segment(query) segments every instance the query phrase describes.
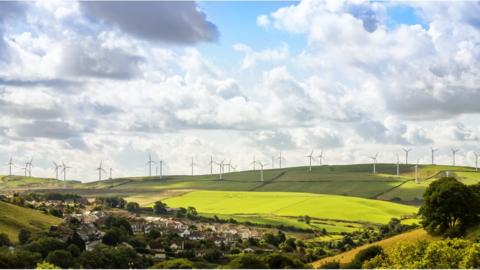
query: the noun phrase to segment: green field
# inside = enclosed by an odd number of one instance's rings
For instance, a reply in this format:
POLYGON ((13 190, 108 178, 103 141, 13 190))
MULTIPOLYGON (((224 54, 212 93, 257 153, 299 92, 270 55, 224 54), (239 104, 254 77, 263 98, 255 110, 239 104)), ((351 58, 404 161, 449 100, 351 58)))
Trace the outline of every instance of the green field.
MULTIPOLYGON (((17 189, 40 188, 60 188, 64 185, 63 181, 58 180, 49 178, 26 177, 22 176, 0 176, 0 190, 17 189)), ((67 181, 66 184, 70 186, 74 184, 81 183, 77 181, 67 181)))
POLYGON ((36 232, 48 230, 51 225, 56 225, 61 223, 62 219, 49 215, 44 214, 38 211, 27 208, 22 207, 0 201, 0 232, 6 233, 9 236, 10 240, 16 242, 18 239, 18 232, 22 229, 26 229, 32 232, 36 232))
POLYGON ((305 193, 281 192, 233 192, 211 191, 195 191, 183 195, 174 197, 164 200, 169 206, 176 207, 180 207, 195 206, 200 213, 239 215, 270 215, 296 217, 306 215, 316 218, 332 220, 357 221, 376 223, 387 223, 391 217, 400 217, 406 215, 410 215, 417 212, 417 208, 410 206, 381 201, 371 200, 361 198, 329 195, 324 195, 305 193))

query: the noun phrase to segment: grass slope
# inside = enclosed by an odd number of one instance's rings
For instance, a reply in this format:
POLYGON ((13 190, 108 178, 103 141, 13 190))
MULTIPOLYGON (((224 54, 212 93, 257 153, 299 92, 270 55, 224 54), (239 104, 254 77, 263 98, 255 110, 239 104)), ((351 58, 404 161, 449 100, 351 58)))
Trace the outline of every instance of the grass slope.
MULTIPOLYGON (((29 177, 19 176, 0 176, 0 190, 28 189, 43 188, 63 188, 63 181, 50 178, 29 177)), ((67 186, 71 186, 74 184, 78 184, 81 182, 75 181, 66 181, 67 186)))
POLYGON ((356 248, 339 254, 334 256, 328 257, 312 263, 312 267, 316 268, 320 267, 323 263, 334 261, 339 261, 341 265, 344 265, 352 261, 352 260, 358 252, 364 249, 374 245, 378 245, 387 250, 392 247, 393 247, 399 243, 406 242, 412 242, 423 239, 429 239, 433 238, 422 229, 417 229, 412 231, 404 233, 376 242, 370 244, 366 244, 356 248))
POLYGON ((18 239, 18 232, 22 229, 26 229, 33 232, 37 232, 49 229, 51 225, 56 225, 61 223, 62 219, 53 216, 47 215, 35 210, 18 206, 0 201, 0 232, 6 233, 12 241, 16 242, 18 239))
POLYGON ((183 195, 174 197, 164 200, 168 205, 175 207, 180 207, 195 206, 200 213, 236 215, 270 215, 296 217, 306 215, 316 218, 334 220, 362 221, 376 223, 387 223, 391 217, 399 217, 412 214, 417 212, 417 208, 410 206, 381 201, 372 200, 360 198, 331 195, 323 195, 307 193, 279 192, 242 192, 220 191, 195 191, 183 195))

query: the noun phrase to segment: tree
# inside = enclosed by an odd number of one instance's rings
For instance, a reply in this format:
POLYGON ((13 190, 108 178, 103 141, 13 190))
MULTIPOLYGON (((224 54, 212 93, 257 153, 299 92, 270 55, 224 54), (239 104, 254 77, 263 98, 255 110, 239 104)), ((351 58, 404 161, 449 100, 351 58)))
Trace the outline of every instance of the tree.
POLYGON ((307 215, 306 214, 303 218, 303 219, 306 224, 310 224, 311 220, 311 217, 307 215))
POLYGON ((445 177, 431 183, 423 195, 424 203, 419 212, 422 219, 421 223, 426 230, 431 233, 438 233, 443 234, 448 232, 451 237, 455 232, 462 233, 470 225, 477 220, 480 212, 479 203, 479 197, 473 191, 464 184, 451 177, 445 177))
POLYGON ((11 246, 12 244, 7 234, 3 233, 0 233, 0 247, 5 246, 11 246))
POLYGON ((127 233, 122 229, 115 227, 113 227, 105 232, 105 234, 102 239, 102 243, 106 244, 107 245, 114 246, 127 240, 128 238, 127 233))
POLYGON ((187 212, 186 214, 187 218, 192 219, 192 220, 196 218, 198 214, 196 209, 195 208, 190 206, 191 207, 187 207, 187 212))
POLYGON ((156 214, 167 214, 166 204, 160 201, 156 201, 158 202, 155 202, 153 208, 153 212, 156 214))
POLYGON ((140 205, 138 203, 134 202, 128 202, 126 205, 126 210, 130 212, 136 213, 139 212, 140 209, 140 205))
POLYGON ((74 260, 72 255, 69 251, 65 250, 56 250, 49 253, 46 259, 46 261, 65 269, 73 267, 74 260))
POLYGON ((127 219, 122 217, 117 217, 111 216, 107 218, 105 222, 105 226, 109 228, 115 228, 113 227, 119 228, 124 230, 130 235, 134 234, 130 223, 127 219))
POLYGON ((265 262, 258 257, 252 254, 245 254, 238 256, 230 262, 227 266, 227 268, 234 269, 264 269, 268 268, 268 267, 265 262))
POLYGON ((272 269, 303 269, 308 268, 299 260, 283 254, 269 254, 265 259, 266 263, 267 263, 269 268, 272 269))
POLYGON ((37 263, 36 268, 37 269, 61 269, 60 267, 56 266, 53 264, 46 261, 44 261, 37 263))
POLYGON ((19 242, 23 245, 24 244, 26 244, 29 240, 31 236, 31 232, 27 230, 23 229, 22 228, 19 232, 18 237, 19 242))
POLYGON ((62 218, 63 216, 63 214, 61 210, 56 208, 50 208, 48 212, 50 213, 48 214, 50 214, 57 217, 62 218))

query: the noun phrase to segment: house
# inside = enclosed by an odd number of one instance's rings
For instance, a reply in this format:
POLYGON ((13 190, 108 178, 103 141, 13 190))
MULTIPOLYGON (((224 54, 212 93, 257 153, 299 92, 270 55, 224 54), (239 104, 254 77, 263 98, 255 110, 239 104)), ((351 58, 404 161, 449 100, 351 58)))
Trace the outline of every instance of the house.
POLYGON ((242 250, 244 251, 242 252, 247 253, 254 253, 254 250, 251 248, 246 248, 242 250))
POLYGON ((180 237, 184 238, 190 236, 191 233, 190 232, 188 229, 186 229, 180 233, 179 234, 180 237))

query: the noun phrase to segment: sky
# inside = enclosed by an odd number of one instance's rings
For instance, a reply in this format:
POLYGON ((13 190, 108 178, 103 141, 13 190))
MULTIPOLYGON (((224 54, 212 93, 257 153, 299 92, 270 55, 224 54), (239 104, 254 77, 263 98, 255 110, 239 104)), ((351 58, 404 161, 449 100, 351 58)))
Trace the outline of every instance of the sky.
POLYGON ((325 164, 367 163, 376 152, 380 163, 395 163, 398 155, 404 161, 403 148, 411 149, 408 163, 430 164, 430 147, 437 148, 436 163, 452 164, 451 148, 458 148, 457 164, 475 166, 474 153, 480 151, 480 1, 339 1, 303 0, 299 1, 228 2, 214 1, 187 2, 92 2, 56 1, 0 2, 0 174, 8 174, 7 162, 12 157, 16 165, 14 172, 22 175, 25 162, 33 158, 32 175, 46 177, 55 176, 53 162, 65 162, 70 168, 66 178, 87 181, 97 180, 97 167, 101 160, 107 172, 112 167, 114 177, 147 175, 146 163, 149 155, 156 161, 163 160, 165 174, 189 174, 192 157, 197 165, 194 169, 195 174, 208 173, 210 157, 217 161, 230 161, 239 170, 251 169, 252 156, 272 167, 272 159, 281 153, 287 166, 306 165, 311 151, 317 156, 323 151, 325 164))

